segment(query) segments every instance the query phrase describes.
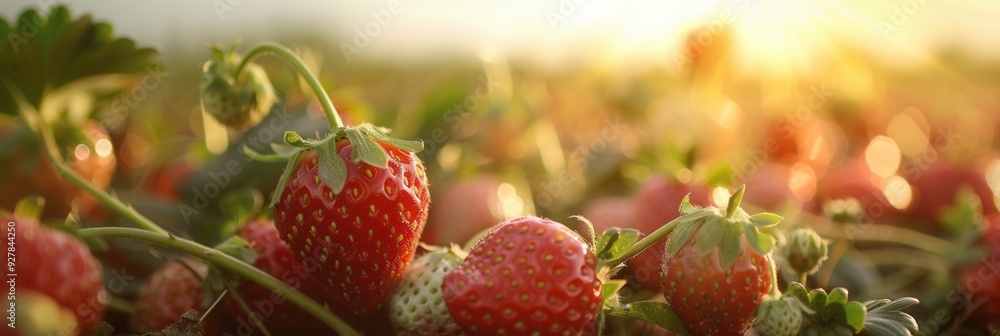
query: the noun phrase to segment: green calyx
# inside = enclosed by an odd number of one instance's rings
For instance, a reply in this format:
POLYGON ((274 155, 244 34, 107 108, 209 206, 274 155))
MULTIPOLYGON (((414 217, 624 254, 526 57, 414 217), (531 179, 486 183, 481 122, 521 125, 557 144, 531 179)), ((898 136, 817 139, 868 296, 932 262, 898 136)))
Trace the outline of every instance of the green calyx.
POLYGON ((775 239, 769 234, 761 232, 760 229, 776 225, 783 217, 770 213, 748 214, 739 206, 743 196, 744 187, 740 187, 730 200, 726 210, 716 207, 710 207, 702 208, 691 204, 688 196, 681 201, 680 209, 682 216, 698 212, 707 212, 707 216, 697 216, 680 222, 675 229, 667 246, 667 252, 671 257, 694 238, 700 253, 706 254, 718 247, 720 262, 723 268, 730 269, 735 262, 741 249, 742 241, 746 241, 753 250, 763 255, 770 252, 775 243, 775 239))
POLYGON ((243 129, 257 124, 270 110, 277 100, 273 87, 263 68, 255 64, 247 64, 244 68, 240 69, 243 59, 236 51, 237 44, 234 44, 225 50, 217 47, 211 47, 212 59, 204 64, 201 86, 202 107, 219 122, 234 129, 243 129))
POLYGON ((417 153, 423 150, 423 142, 418 140, 404 140, 391 137, 387 134, 388 130, 365 123, 358 126, 346 126, 337 128, 326 138, 316 141, 303 139, 300 135, 293 131, 287 131, 284 137, 286 146, 272 145, 276 153, 268 155, 257 153, 244 146, 244 152, 249 156, 260 161, 271 162, 282 160, 288 160, 286 168, 279 181, 269 206, 274 206, 300 160, 307 152, 315 150, 318 158, 318 172, 320 180, 330 188, 334 194, 339 194, 343 189, 346 182, 347 168, 345 163, 338 154, 338 141, 349 141, 353 146, 349 158, 354 163, 363 162, 376 168, 385 169, 388 164, 388 157, 383 144, 413 153, 417 153))

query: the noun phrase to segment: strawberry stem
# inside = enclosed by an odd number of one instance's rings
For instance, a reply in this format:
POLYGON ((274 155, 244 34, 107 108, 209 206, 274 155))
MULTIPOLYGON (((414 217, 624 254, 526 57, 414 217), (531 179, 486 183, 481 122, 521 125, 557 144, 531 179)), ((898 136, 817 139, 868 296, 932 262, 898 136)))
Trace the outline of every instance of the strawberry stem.
POLYGON ((256 283, 284 297, 315 317, 341 335, 361 335, 322 305, 281 281, 262 271, 231 256, 201 244, 171 235, 130 228, 106 227, 80 229, 80 233, 91 237, 120 238, 140 240, 173 249, 203 260, 256 283))
MULTIPOLYGON (((769 253, 765 257, 771 272, 771 290, 768 296, 774 299, 780 298, 782 294, 779 288, 777 275, 778 269, 774 260, 773 255, 769 253)), ((802 283, 804 287, 804 280, 802 283)))
POLYGON ((334 130, 344 125, 329 96, 315 75, 309 70, 304 61, 300 58, 292 51, 282 45, 270 42, 263 42, 253 47, 246 55, 238 66, 236 78, 238 80, 244 73, 247 65, 251 63, 255 58, 262 55, 267 52, 272 52, 283 58, 293 66, 299 74, 303 76, 321 104, 324 112, 328 120, 330 129, 334 130))
POLYGON ((640 253, 665 237, 672 232, 677 225, 692 218, 699 217, 704 217, 706 211, 712 211, 707 209, 701 209, 678 217, 662 226, 637 242, 626 252, 621 256, 615 259, 608 261, 604 264, 612 267, 619 264, 640 253))

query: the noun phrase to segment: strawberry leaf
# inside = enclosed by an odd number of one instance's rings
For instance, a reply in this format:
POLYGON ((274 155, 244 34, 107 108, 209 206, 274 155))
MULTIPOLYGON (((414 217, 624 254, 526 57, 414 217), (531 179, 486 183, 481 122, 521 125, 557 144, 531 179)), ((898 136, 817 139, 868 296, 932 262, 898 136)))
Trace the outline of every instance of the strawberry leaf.
POLYGON ((353 145, 353 149, 350 156, 352 161, 356 162, 361 161, 378 168, 386 168, 388 160, 384 149, 376 142, 371 138, 367 136, 357 128, 345 128, 344 133, 353 145))
POLYGON ((761 228, 770 227, 775 225, 779 223, 784 217, 771 213, 765 212, 756 214, 750 217, 751 222, 755 225, 761 228))
POLYGON ((799 283, 793 281, 783 295, 797 298, 815 313, 804 315, 801 334, 813 334, 852 335, 860 332, 865 325, 867 311, 866 306, 859 302, 853 301, 848 301, 848 291, 843 288, 834 288, 829 295, 822 289, 815 289, 806 293, 806 289, 799 283))
POLYGON ((620 257, 630 250, 633 245, 639 240, 639 231, 634 229, 625 229, 614 227, 610 227, 598 238, 597 247, 597 257, 603 260, 612 260, 620 257))
POLYGON ((347 174, 347 168, 345 163, 337 153, 336 145, 335 141, 329 140, 320 143, 315 149, 317 152, 319 162, 318 173, 321 181, 325 184, 332 190, 334 194, 339 194, 343 189, 346 182, 347 174))
MULTIPOLYGON (((16 22, 8 23, 0 17, 0 35, 8 42, 0 46, 0 73, 5 74, 22 90, 29 103, 39 109, 48 95, 83 79, 102 77, 104 89, 123 90, 155 63, 151 60, 156 54, 155 50, 147 48, 138 48, 133 40, 113 37, 113 28, 106 23, 94 22, 90 15, 83 15, 74 19, 65 6, 56 6, 50 10, 47 17, 42 16, 34 9, 30 9, 21 14, 16 22), (105 75, 127 75, 123 78, 105 75)), ((16 113, 18 106, 11 96, 0 93, 0 113, 16 113)), ((94 104, 110 102, 118 96, 112 95, 94 95, 94 104)), ((94 86, 88 85, 87 90, 94 90, 94 86)))
POLYGON ((249 221, 259 213, 262 207, 263 201, 263 196, 260 191, 253 187, 247 186, 226 193, 221 200, 219 205, 225 219, 225 229, 234 231, 249 221))
POLYGON ((418 140, 403 140, 394 138, 389 136, 381 129, 370 124, 366 123, 356 127, 370 137, 382 142, 387 143, 404 150, 415 153, 421 152, 424 148, 423 142, 418 140))
POLYGON ((685 214, 688 213, 692 212, 698 209, 698 207, 694 206, 690 201, 690 193, 683 198, 679 206, 679 213, 685 214))
POLYGON ((307 147, 301 136, 297 132, 293 131, 286 131, 283 137, 284 142, 288 145, 293 147, 302 148, 307 147))
POLYGON ((269 162, 267 163, 276 162, 283 162, 288 160, 288 157, 277 154, 264 154, 257 152, 253 150, 247 146, 243 146, 243 151, 245 155, 254 160, 260 162, 269 162))
POLYGON ((699 220, 696 220, 691 222, 684 222, 678 225, 671 235, 671 236, 667 245, 667 253, 672 256, 677 253, 698 230, 702 225, 703 221, 699 220))
POLYGON ((697 234, 696 238, 700 253, 705 254, 718 246, 723 234, 725 227, 724 221, 719 217, 714 216, 705 220, 705 222, 697 234))
POLYGON ((27 197, 20 200, 16 203, 14 210, 14 214, 24 218, 39 219, 44 208, 45 199, 41 197, 27 197))
POLYGON ((719 247, 719 253, 720 263, 724 270, 728 270, 732 267, 736 260, 741 249, 740 234, 739 223, 724 222, 724 228, 721 233, 721 239, 719 247))
POLYGON ((864 304, 867 310, 867 316, 864 323, 863 331, 870 336, 892 336, 901 335, 910 336, 915 334, 919 331, 919 327, 915 319, 907 313, 900 311, 906 308, 919 303, 917 299, 905 297, 892 300, 885 299, 868 301, 864 304))
POLYGON ((299 150, 289 158, 286 167, 279 180, 274 191, 271 196, 271 201, 268 207, 273 207, 280 199, 282 193, 292 173, 298 164, 305 151, 299 150))
POLYGON ((673 310, 665 303, 654 301, 640 301, 626 305, 622 308, 612 309, 608 312, 610 315, 641 320, 651 324, 653 324, 682 335, 689 335, 682 322, 673 310))
POLYGON ((609 280, 604 283, 601 288, 602 292, 601 296, 605 306, 613 307, 618 305, 617 300, 609 300, 616 295, 617 292, 627 284, 627 281, 622 279, 612 279, 614 280, 609 280))
POLYGON ((759 232, 756 226, 750 223, 743 223, 743 231, 750 247, 757 252, 761 254, 769 253, 775 244, 775 240, 774 237, 768 234, 759 232))

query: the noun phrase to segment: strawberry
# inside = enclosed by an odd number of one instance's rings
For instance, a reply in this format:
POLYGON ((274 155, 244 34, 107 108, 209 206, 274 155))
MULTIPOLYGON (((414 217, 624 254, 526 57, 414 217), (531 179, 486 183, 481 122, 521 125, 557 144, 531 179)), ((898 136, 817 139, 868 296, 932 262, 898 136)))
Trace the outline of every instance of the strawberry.
POLYGON ((492 228, 482 240, 478 242, 463 262, 445 276, 442 288, 445 302, 452 316, 466 333, 478 335, 502 335, 507 334, 530 335, 594 335, 601 307, 601 282, 596 271, 596 257, 588 245, 579 235, 561 224, 547 219, 529 216, 510 220, 492 228))
MULTIPOLYGON (((654 177, 645 183, 636 196, 636 211, 633 225, 621 225, 627 227, 638 229, 642 234, 649 234, 660 227, 676 218, 680 215, 677 206, 688 195, 695 204, 702 205, 712 204, 709 198, 710 189, 701 185, 682 184, 671 182, 661 177, 654 177)), ((626 278, 639 284, 644 288, 656 291, 660 290, 660 268, 663 251, 663 244, 658 243, 627 261, 627 266, 624 272, 626 278)))
POLYGON ((435 199, 435 207, 430 210, 427 228, 424 233, 424 242, 434 245, 443 245, 451 243, 463 244, 478 233, 505 220, 501 201, 498 192, 502 184, 501 181, 491 176, 480 176, 472 179, 455 181, 443 189, 435 199))
POLYGON ((417 259, 408 267, 400 284, 391 298, 389 314, 397 334, 402 335, 463 335, 461 329, 450 316, 444 301, 441 288, 444 276, 458 265, 465 256, 465 252, 455 247, 433 250, 417 259))
POLYGON ((596 233, 600 233, 611 227, 625 227, 634 225, 633 217, 636 211, 635 201, 629 198, 619 197, 606 197, 596 199, 587 203, 581 212, 581 216, 588 219, 594 227, 596 233))
POLYGON ((872 172, 865 162, 861 160, 853 160, 840 165, 833 168, 817 182, 816 212, 821 212, 825 204, 831 201, 853 198, 860 202, 862 215, 866 217, 862 221, 882 223, 891 221, 900 216, 902 212, 891 204, 883 191, 886 181, 872 172))
POLYGON ((170 261, 153 273, 146 281, 138 294, 136 302, 136 310, 132 316, 131 325, 137 331, 142 333, 158 331, 178 321, 181 315, 190 310, 195 310, 201 313, 206 310, 200 306, 203 298, 203 281, 207 274, 207 265, 201 262, 189 259, 183 259, 178 261, 170 261))
MULTIPOLYGON (((46 204, 42 218, 56 218, 63 219, 72 209, 75 202, 81 213, 85 214, 96 208, 97 200, 59 175, 55 170, 26 127, 8 130, 0 129, 1 137, 23 142, 6 154, 0 154, 0 190, 4 190, 0 195, 0 208, 12 209, 20 199, 33 195, 44 197, 46 204)), ((63 158, 71 169, 99 189, 107 188, 111 181, 116 164, 111 140, 102 126, 92 121, 87 121, 78 130, 59 130, 60 135, 79 132, 80 138, 68 137, 58 139, 64 151, 63 158)))
POLYGON ((755 328, 760 334, 770 336, 791 336, 798 335, 803 320, 802 315, 801 303, 796 298, 788 297, 777 299, 770 299, 763 301, 757 310, 758 317, 755 323, 755 328))
MULTIPOLYGON (((279 237, 272 220, 253 220, 240 229, 238 235, 244 238, 256 254, 253 265, 257 268, 269 274, 313 298, 323 298, 325 291, 320 283, 310 275, 279 237)), ((261 318, 269 331, 293 334, 306 334, 327 332, 328 328, 310 314, 267 289, 255 283, 242 281, 236 288, 240 297, 251 310, 261 318)), ((231 295, 227 295, 225 301, 226 307, 231 315, 250 323, 254 321, 231 295)))
POLYGON ((940 162, 925 171, 911 171, 910 181, 912 185, 913 195, 912 200, 907 210, 907 214, 918 223, 935 225, 940 223, 945 210, 954 204, 961 188, 969 188, 980 198, 983 214, 999 213, 995 201, 996 196, 987 181, 985 173, 974 168, 959 166, 953 163, 945 162, 940 162))
MULTIPOLYGON (((745 189, 741 188, 731 199, 726 211, 713 207, 708 215, 680 222, 668 239, 662 265, 664 295, 668 304, 672 307, 689 332, 699 335, 741 335, 749 328, 755 310, 772 288, 774 270, 768 254, 774 243, 773 238, 758 231, 758 227, 776 224, 780 217, 772 214, 759 214, 752 217, 738 207, 745 189)), ((698 209, 685 200, 681 206, 683 213, 690 213, 698 209)))
POLYGON ((212 48, 212 59, 203 66, 203 77, 201 83, 201 102, 203 110, 224 125, 237 130, 241 130, 257 124, 270 110, 276 99, 272 85, 267 75, 259 65, 248 63, 241 74, 236 73, 242 60, 241 56, 235 51, 237 45, 233 45, 227 51, 216 47, 212 48))
MULTIPOLYGON (((39 303, 33 307, 48 307, 47 311, 58 311, 57 315, 69 317, 70 322, 75 319, 75 323, 61 325, 58 334, 79 335, 89 335, 102 319, 106 304, 107 295, 104 289, 101 267, 98 261, 92 256, 84 243, 67 233, 42 226, 34 219, 4 216, 4 221, 8 234, 7 245, 8 257, 14 256, 14 266, 8 264, 7 273, 15 274, 16 291, 13 303, 8 300, 12 297, 6 295, 4 307, 11 307, 16 304, 26 304, 18 308, 27 308, 28 298, 39 298, 31 302, 39 303)), ((51 327, 54 320, 45 321, 51 327)), ((31 317, 31 314, 17 316, 31 317)))
POLYGON ((314 276, 331 292, 331 306, 343 307, 360 316, 370 315, 382 308, 401 279, 407 266, 411 262, 427 217, 430 199, 423 164, 413 152, 422 149, 422 143, 392 139, 371 125, 338 128, 332 136, 316 142, 302 143, 293 132, 286 137, 287 142, 305 147, 293 155, 272 199, 277 228, 283 240, 304 265, 315 264, 319 267, 314 276))

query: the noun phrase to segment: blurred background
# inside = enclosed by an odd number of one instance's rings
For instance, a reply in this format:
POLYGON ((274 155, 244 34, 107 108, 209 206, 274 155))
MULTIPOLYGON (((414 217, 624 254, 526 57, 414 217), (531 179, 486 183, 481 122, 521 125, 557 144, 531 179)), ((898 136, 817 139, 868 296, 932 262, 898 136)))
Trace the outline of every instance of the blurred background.
MULTIPOLYGON (((961 270, 981 257, 964 250, 977 244, 997 211, 1000 176, 997 129, 1000 124, 1000 23, 1000 3, 988 1, 823 1, 761 0, 608 2, 591 0, 462 2, 441 0, 348 2, 286 1, 280 4, 235 0, 165 2, 110 1, 65 3, 71 10, 114 25, 115 32, 158 50, 161 66, 150 70, 146 80, 94 108, 90 118, 108 133, 116 164, 108 187, 161 224, 203 242, 217 242, 233 231, 220 223, 227 214, 219 196, 248 185, 270 193, 284 164, 249 162, 240 149, 244 146, 266 152, 287 128, 309 135, 325 132, 324 116, 309 90, 286 63, 276 58, 260 58, 281 99, 267 119, 246 132, 232 132, 204 117, 198 102, 202 66, 210 57, 208 46, 240 42, 240 51, 267 39, 295 49, 326 86, 340 114, 350 123, 370 122, 393 129, 395 137, 423 139, 433 202, 424 240, 432 244, 461 243, 498 221, 528 214, 544 215, 576 226, 568 216, 582 213, 599 226, 639 226, 644 208, 673 209, 685 194, 703 195, 701 203, 724 204, 729 190, 746 183, 746 201, 752 209, 777 212, 787 218, 780 230, 811 226, 831 240, 831 261, 815 277, 821 287, 848 286, 854 299, 911 295, 921 298, 921 319, 941 309, 957 318, 973 313, 951 310, 947 292, 962 286, 961 270), (233 160, 239 162, 240 172, 219 177, 233 160)), ((28 7, 44 10, 56 2, 9 0, 0 3, 0 14, 8 21, 28 7)), ((95 207, 84 222, 128 223, 95 207)))

